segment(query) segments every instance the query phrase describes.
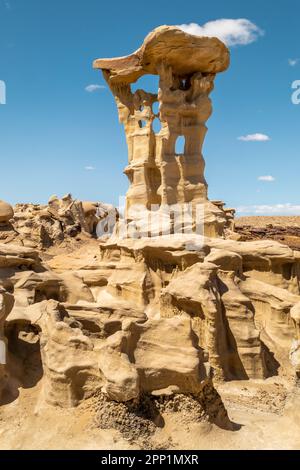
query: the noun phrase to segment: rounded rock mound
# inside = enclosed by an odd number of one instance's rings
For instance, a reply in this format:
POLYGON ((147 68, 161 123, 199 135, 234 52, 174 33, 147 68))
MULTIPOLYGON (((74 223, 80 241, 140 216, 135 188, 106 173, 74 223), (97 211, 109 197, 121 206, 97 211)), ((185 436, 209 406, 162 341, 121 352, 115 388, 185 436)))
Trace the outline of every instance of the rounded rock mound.
POLYGON ((0 200, 0 223, 8 223, 14 216, 14 211, 12 206, 4 201, 0 200))

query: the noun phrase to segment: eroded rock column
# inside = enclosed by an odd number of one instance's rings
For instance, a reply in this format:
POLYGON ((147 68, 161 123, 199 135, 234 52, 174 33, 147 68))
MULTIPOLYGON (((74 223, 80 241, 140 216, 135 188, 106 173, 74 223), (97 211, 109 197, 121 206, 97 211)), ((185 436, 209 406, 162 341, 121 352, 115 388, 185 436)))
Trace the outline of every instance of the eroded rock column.
POLYGON ((212 107, 209 95, 213 88, 214 74, 204 74, 200 72, 182 77, 175 75, 171 66, 162 63, 159 68, 160 86, 158 95, 160 106, 160 120, 163 128, 156 137, 156 161, 161 177, 161 184, 159 190, 162 204, 171 204, 195 202, 205 202, 207 198, 207 186, 204 175, 205 163, 202 154, 202 147, 207 129, 205 124, 212 112, 212 107), (179 137, 183 140, 184 147, 182 153, 176 152, 176 144, 179 137))
POLYGON ((140 49, 130 56, 113 59, 99 59, 94 62, 94 67, 101 70, 115 98, 118 108, 120 122, 124 125, 128 148, 128 164, 124 173, 129 177, 130 186, 126 199, 127 215, 132 207, 143 206, 147 210, 169 206, 188 204, 203 204, 205 208, 205 224, 214 228, 206 235, 220 235, 226 222, 225 213, 208 201, 207 186, 204 175, 205 164, 202 154, 202 148, 207 129, 205 124, 212 112, 212 104, 209 95, 213 89, 216 73, 226 70, 229 64, 229 51, 219 39, 192 36, 175 27, 161 26, 148 35, 140 49), (146 74, 159 75, 159 86, 158 95, 139 90, 132 92, 130 85, 146 74), (182 149, 177 151, 178 138, 182 140, 182 149), (154 126, 155 120, 161 124, 158 131, 154 126))

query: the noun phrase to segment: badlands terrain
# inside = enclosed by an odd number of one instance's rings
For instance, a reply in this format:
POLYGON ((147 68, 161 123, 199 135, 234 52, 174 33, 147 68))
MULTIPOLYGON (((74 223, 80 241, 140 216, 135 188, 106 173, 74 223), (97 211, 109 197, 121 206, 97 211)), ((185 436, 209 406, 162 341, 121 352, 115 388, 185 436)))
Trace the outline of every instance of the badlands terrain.
POLYGON ((241 217, 236 219, 235 224, 235 229, 241 236, 242 240, 248 240, 271 239, 279 241, 298 251, 300 248, 300 216, 249 216, 247 217, 241 217))
POLYGON ((125 211, 119 211, 110 205, 74 199, 69 193, 62 197, 52 196, 46 204, 17 204, 14 208, 7 202, 0 202, 0 449, 300 449, 299 381, 300 377, 300 253, 297 241, 298 228, 288 222, 288 233, 281 222, 269 220, 266 225, 250 220, 235 220, 235 212, 220 201, 209 201, 202 147, 212 109, 211 95, 216 74, 225 72, 230 63, 229 49, 218 39, 188 35, 177 27, 161 26, 148 35, 139 49, 126 57, 94 60, 94 68, 101 71, 116 103, 120 122, 124 127, 128 149, 128 164, 124 171, 129 180, 125 211), (159 75, 159 90, 155 94, 139 89, 133 92, 130 85, 146 74, 159 75), (182 153, 175 149, 179 137, 186 141, 182 153), (154 130, 155 119, 161 124, 159 132, 154 130))

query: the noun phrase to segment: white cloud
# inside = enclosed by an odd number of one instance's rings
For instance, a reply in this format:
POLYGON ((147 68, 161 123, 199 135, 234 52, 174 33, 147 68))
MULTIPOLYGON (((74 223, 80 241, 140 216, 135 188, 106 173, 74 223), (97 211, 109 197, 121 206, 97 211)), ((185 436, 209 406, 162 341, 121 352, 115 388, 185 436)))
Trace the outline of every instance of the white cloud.
POLYGON ((218 19, 218 20, 207 22, 202 26, 196 23, 184 24, 178 26, 186 32, 198 36, 217 37, 229 46, 242 45, 246 45, 255 42, 259 37, 264 35, 264 31, 247 19, 218 19))
POLYGON ((299 59, 298 58, 296 59, 288 59, 288 61, 289 65, 293 67, 297 65, 299 63, 299 59))
POLYGON ((274 177, 270 175, 265 175, 267 176, 259 176, 258 179, 259 181, 270 182, 274 182, 275 180, 275 178, 274 177))
POLYGON ((84 169, 87 171, 92 171, 96 170, 96 168, 92 166, 86 166, 84 169))
POLYGON ((269 136, 264 134, 258 133, 254 133, 256 134, 251 134, 244 136, 242 136, 238 137, 238 140, 246 142, 252 141, 257 142, 262 142, 269 141, 271 140, 269 136))
POLYGON ((286 204, 264 205, 241 206, 236 209, 239 214, 246 214, 269 215, 300 215, 300 205, 288 203, 284 203, 286 204))
POLYGON ((85 89, 87 92, 92 93, 96 91, 101 89, 105 89, 106 88, 104 85, 92 84, 91 84, 87 86, 86 85, 85 89))

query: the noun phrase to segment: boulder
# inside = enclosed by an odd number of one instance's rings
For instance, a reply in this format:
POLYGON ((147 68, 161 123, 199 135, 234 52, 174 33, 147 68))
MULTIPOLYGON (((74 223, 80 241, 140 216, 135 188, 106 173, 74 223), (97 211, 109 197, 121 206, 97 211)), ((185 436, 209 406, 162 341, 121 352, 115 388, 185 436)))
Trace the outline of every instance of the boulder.
POLYGON ((0 201, 0 224, 7 224, 14 216, 14 212, 13 207, 9 204, 1 200, 0 201))

